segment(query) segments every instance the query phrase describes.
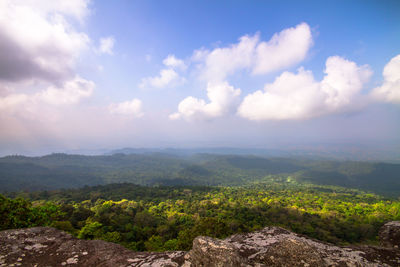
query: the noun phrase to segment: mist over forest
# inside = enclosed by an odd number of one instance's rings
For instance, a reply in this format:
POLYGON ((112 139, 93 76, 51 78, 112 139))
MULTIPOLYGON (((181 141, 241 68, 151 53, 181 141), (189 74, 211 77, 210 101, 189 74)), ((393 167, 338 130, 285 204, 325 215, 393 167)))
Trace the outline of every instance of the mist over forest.
POLYGON ((13 191, 31 191, 73 188, 114 183, 131 183, 148 186, 164 185, 169 186, 185 185, 190 186, 239 186, 261 181, 273 180, 277 177, 285 178, 289 181, 306 182, 322 185, 332 185, 364 190, 389 195, 398 195, 400 188, 400 182, 398 178, 400 171, 400 164, 377 162, 335 160, 319 159, 314 156, 270 157, 261 155, 268 152, 261 150, 256 151, 259 155, 245 155, 253 150, 227 149, 200 149, 186 150, 172 149, 162 150, 138 149, 124 149, 112 151, 108 155, 94 156, 59 154, 52 154, 40 157, 10 156, 0 158, 0 187, 2 192, 13 191), (207 152, 216 151, 224 154, 198 153, 202 151, 207 152), (229 154, 234 152, 242 154, 229 154))

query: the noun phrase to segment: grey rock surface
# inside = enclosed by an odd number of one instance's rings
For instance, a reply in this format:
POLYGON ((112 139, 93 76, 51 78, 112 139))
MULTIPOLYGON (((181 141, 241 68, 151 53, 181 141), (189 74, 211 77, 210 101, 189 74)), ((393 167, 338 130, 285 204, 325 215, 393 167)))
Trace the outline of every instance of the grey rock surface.
POLYGON ((379 232, 379 237, 381 245, 381 246, 385 247, 394 248, 399 248, 400 246, 400 222, 398 221, 387 222, 384 226, 382 226, 379 232))
POLYGON ((260 231, 244 234, 234 235, 224 240, 218 240, 205 237, 197 237, 193 243, 193 249, 185 256, 186 262, 186 266, 200 266, 221 267, 236 266, 240 267, 249 266, 302 266, 306 267, 333 266, 400 266, 400 251, 395 249, 391 249, 368 246, 362 247, 341 247, 308 238, 278 227, 267 227, 260 231), (229 262, 225 259, 230 255, 234 255, 234 261, 229 262), (223 257, 224 253, 227 257, 223 257))
POLYGON ((30 266, 34 267, 51 266, 96 266, 100 267, 135 266, 164 266, 173 267, 182 265, 185 252, 145 253, 138 253, 127 249, 117 244, 107 242, 99 240, 84 240, 78 239, 66 233, 53 228, 45 227, 37 227, 33 228, 0 231, 0 266, 30 266))
MULTIPOLYGON (((133 252, 119 245, 99 240, 81 240, 61 231, 47 227, 37 227, 25 229, 0 231, 0 266, 88 266, 163 266, 168 267, 177 266, 190 267, 205 266, 209 267, 288 266, 302 266, 306 267, 321 266, 400 266, 400 250, 391 245, 390 247, 383 247, 363 246, 341 247, 308 238, 278 227, 267 227, 259 231, 243 234, 237 234, 223 240, 200 236, 194 240, 192 249, 188 252, 179 251, 158 253, 154 252, 133 252)), ((386 224, 380 233, 382 241, 385 233, 392 234, 391 225, 397 229, 398 223, 386 224)))

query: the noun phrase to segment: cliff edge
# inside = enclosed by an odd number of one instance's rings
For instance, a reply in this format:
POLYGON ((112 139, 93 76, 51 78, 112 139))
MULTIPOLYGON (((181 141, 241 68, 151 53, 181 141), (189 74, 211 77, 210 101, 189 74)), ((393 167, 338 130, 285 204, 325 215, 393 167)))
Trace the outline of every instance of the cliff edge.
POLYGON ((0 231, 0 266, 86 266, 163 266, 167 267, 177 266, 190 267, 205 266, 209 267, 280 266, 302 266, 306 267, 321 266, 400 266, 400 222, 389 222, 383 226, 379 235, 383 247, 367 246, 357 246, 341 247, 308 238, 278 227, 267 227, 259 231, 243 234, 234 235, 223 240, 200 236, 193 241, 193 248, 188 252, 181 251, 165 252, 133 252, 119 245, 99 240, 81 240, 54 228, 42 227, 0 231))

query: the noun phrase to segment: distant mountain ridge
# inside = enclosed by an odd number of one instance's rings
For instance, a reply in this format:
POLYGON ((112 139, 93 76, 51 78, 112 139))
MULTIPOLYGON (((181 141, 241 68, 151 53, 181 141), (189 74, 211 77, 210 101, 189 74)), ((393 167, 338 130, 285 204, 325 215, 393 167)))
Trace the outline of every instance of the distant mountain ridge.
POLYGON ((210 147, 206 148, 202 147, 196 148, 129 148, 129 147, 107 151, 103 154, 107 155, 120 154, 150 154, 157 153, 181 156, 187 156, 197 154, 208 154, 231 155, 252 155, 266 157, 300 157, 308 159, 343 160, 382 162, 395 163, 400 163, 400 149, 393 148, 373 149, 360 146, 336 145, 325 145, 327 146, 312 147, 282 148, 278 149, 264 148, 247 148, 225 147, 210 147))
POLYGON ((393 196, 400 196, 400 164, 349 161, 315 160, 292 157, 279 158, 241 155, 200 154, 182 155, 159 153, 133 154, 120 154, 92 156, 61 154, 53 154, 40 157, 10 156, 0 158, 0 192, 47 190, 63 188, 76 188, 85 186, 127 182, 142 185, 177 185, 238 186, 258 181, 265 181, 269 179, 291 180, 301 182, 329 185, 335 185, 360 189, 393 196))

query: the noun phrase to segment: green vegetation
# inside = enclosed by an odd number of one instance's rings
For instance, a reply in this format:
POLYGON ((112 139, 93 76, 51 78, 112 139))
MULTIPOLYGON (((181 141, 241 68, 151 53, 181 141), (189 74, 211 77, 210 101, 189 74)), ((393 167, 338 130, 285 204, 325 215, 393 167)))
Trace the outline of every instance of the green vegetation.
POLYGON ((256 230, 266 226, 274 225, 281 226, 311 237, 338 244, 368 242, 376 241, 377 231, 382 224, 391 220, 400 220, 400 201, 352 189, 332 186, 321 186, 296 182, 293 177, 276 175, 268 177, 265 182, 255 182, 246 186, 234 187, 198 187, 194 186, 176 187, 161 186, 155 187, 147 187, 130 184, 114 184, 76 189, 9 194, 14 197, 23 197, 31 200, 0 198, 0 216, 7 219, 1 221, 1 229, 24 227, 39 225, 50 225, 73 234, 79 238, 104 240, 119 243, 133 250, 144 251, 185 250, 190 249, 193 238, 199 235, 206 235, 221 238, 237 233, 256 230))
POLYGON ((54 154, 42 157, 32 157, 12 156, 0 158, 0 188, 4 195, 0 197, 0 229, 36 226, 52 226, 84 239, 99 239, 119 243, 131 249, 141 251, 188 250, 197 235, 206 235, 221 238, 237 233, 256 230, 271 225, 282 226, 298 233, 337 244, 375 242, 378 230, 383 223, 392 220, 400 220, 400 164, 328 161, 287 158, 267 158, 251 156, 197 154, 188 156, 160 154, 93 156, 54 154))
POLYGON ((60 218, 60 213, 59 206, 50 202, 40 203, 42 204, 33 206, 31 202, 26 200, 22 198, 12 199, 7 198, 0 194, 0 230, 28 227, 36 226, 49 225, 56 221, 56 220, 60 218))

